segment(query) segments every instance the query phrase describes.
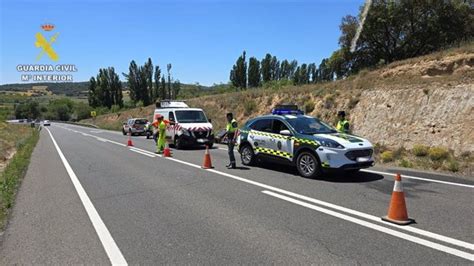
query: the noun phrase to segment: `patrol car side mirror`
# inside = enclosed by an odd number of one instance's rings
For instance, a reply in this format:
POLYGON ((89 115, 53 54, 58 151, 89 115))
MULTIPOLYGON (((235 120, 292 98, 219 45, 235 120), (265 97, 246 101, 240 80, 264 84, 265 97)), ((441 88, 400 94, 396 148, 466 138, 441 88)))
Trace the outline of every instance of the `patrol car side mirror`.
POLYGON ((208 119, 208 122, 211 123, 211 119, 208 119))
POLYGON ((290 131, 288 130, 282 130, 281 129, 280 134, 286 136, 291 136, 292 135, 290 131))

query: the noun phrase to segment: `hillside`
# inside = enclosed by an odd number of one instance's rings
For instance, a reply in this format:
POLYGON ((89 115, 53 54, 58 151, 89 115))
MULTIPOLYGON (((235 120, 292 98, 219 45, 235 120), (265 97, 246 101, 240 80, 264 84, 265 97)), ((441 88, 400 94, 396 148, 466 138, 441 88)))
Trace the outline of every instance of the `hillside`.
MULTIPOLYGON (((212 120, 215 128, 224 128, 225 112, 233 112, 241 123, 252 117, 270 112, 273 106, 282 102, 296 103, 309 114, 333 123, 337 110, 346 110, 352 123, 354 133, 365 137, 381 146, 393 149, 402 147, 410 149, 416 144, 445 147, 452 150, 456 155, 474 153, 474 44, 462 47, 394 63, 372 71, 364 71, 347 79, 334 82, 299 86, 271 86, 266 89, 260 89, 206 96, 187 100, 190 106, 203 108, 212 120)), ((151 117, 154 107, 148 106, 118 113, 97 117, 95 121, 87 120, 103 127, 118 129, 121 123, 129 117, 151 117)))

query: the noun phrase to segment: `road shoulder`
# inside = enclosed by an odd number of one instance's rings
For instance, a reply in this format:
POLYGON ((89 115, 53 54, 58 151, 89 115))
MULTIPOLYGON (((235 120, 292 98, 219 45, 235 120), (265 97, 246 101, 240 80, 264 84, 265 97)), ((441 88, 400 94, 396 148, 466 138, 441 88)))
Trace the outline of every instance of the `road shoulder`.
POLYGON ((17 195, 16 204, 13 209, 11 217, 0 243, 0 265, 16 264, 108 264, 109 260, 103 248, 60 159, 47 132, 42 130, 40 139, 33 153, 28 170, 17 195))

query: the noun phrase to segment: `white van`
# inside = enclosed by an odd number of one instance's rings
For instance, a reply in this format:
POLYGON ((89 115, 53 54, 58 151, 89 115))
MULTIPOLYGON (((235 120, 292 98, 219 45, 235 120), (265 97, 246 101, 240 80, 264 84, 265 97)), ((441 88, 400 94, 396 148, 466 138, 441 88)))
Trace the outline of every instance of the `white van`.
POLYGON ((199 108, 190 108, 184 101, 173 101, 165 100, 157 103, 157 104, 153 117, 157 114, 163 115, 164 119, 170 122, 166 130, 166 138, 169 143, 179 149, 180 149, 186 146, 201 145, 208 145, 210 149, 214 143, 213 127, 203 110, 199 108))

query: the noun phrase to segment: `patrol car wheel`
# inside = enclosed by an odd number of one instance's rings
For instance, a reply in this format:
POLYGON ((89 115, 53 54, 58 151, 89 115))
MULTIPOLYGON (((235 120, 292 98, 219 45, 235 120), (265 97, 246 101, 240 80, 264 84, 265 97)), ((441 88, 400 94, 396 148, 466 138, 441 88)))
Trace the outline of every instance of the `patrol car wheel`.
POLYGON ((255 156, 252 147, 248 145, 246 145, 242 147, 240 152, 241 156, 241 160, 243 165, 245 165, 249 166, 254 164, 255 158, 255 156))
POLYGON ((318 176, 320 172, 320 166, 319 162, 316 157, 312 154, 308 152, 303 152, 298 155, 296 165, 297 169, 301 176, 302 176, 306 178, 314 178, 318 176))

